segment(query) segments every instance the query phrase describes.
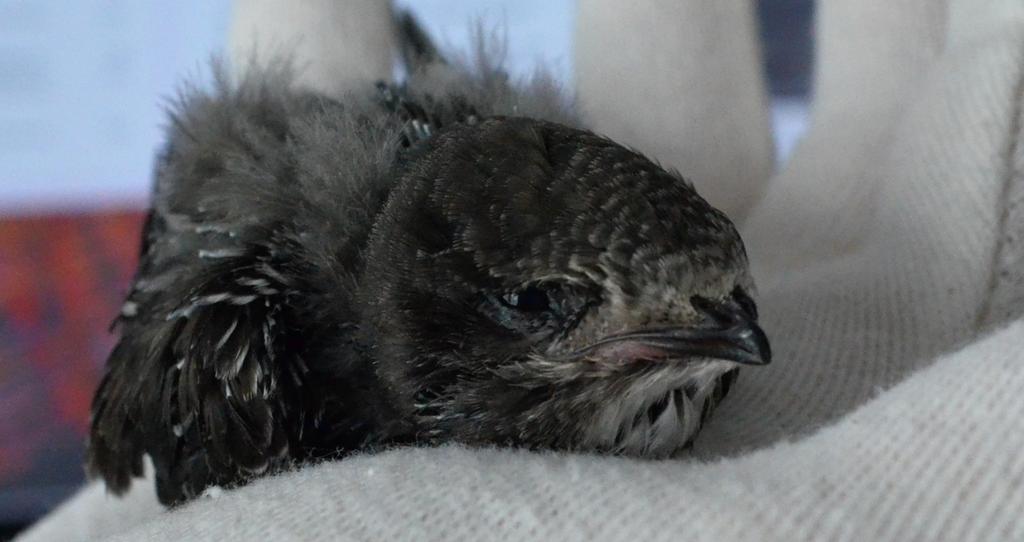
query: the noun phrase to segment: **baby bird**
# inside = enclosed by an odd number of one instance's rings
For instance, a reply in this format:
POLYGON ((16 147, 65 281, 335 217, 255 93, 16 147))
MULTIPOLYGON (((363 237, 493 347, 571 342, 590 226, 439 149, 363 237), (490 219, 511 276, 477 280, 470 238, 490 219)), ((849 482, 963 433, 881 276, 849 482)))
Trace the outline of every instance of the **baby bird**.
POLYGON ((153 458, 159 499, 166 504, 180 503, 215 485, 231 487, 305 461, 391 445, 454 442, 665 457, 686 447, 736 378, 738 365, 766 365, 772 355, 758 319, 744 246, 731 221, 699 196, 690 183, 634 151, 580 128, 572 109, 545 77, 514 85, 483 51, 471 65, 442 62, 429 47, 431 61, 413 70, 405 86, 380 85, 338 100, 294 90, 284 69, 251 74, 235 85, 220 77, 213 91, 188 91, 172 113, 167 146, 158 161, 153 206, 145 225, 138 273, 117 322, 120 336, 94 400, 87 469, 119 494, 141 473, 144 454, 153 458))

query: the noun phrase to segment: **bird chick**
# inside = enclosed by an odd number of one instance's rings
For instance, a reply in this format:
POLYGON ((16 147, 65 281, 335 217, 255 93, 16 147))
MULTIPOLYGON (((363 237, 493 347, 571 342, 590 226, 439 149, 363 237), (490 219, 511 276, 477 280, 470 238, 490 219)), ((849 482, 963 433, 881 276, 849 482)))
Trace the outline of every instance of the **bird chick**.
POLYGON ((531 119, 500 118, 454 127, 438 135, 408 168, 383 210, 368 244, 367 271, 361 297, 375 349, 378 372, 395 394, 395 404, 423 436, 467 442, 610 451, 642 456, 665 456, 687 444, 734 375, 723 376, 738 365, 768 362, 768 344, 758 325, 742 242, 728 219, 700 198, 689 184, 636 153, 590 133, 531 119))
POLYGON ((575 116, 545 79, 516 86, 493 65, 477 61, 474 69, 445 64, 444 74, 416 71, 405 88, 385 85, 336 100, 292 90, 286 73, 260 73, 234 85, 220 80, 215 91, 187 93, 173 113, 168 144, 158 163, 153 207, 145 226, 139 268, 118 322, 120 336, 94 400, 87 468, 119 493, 141 474, 144 454, 153 458, 159 499, 168 505, 185 501, 213 485, 230 486, 307 461, 396 444, 453 442, 666 457, 686 447, 735 379, 738 366, 769 363, 769 343, 759 326, 744 246, 731 221, 699 196, 690 183, 634 151, 575 126, 575 116))

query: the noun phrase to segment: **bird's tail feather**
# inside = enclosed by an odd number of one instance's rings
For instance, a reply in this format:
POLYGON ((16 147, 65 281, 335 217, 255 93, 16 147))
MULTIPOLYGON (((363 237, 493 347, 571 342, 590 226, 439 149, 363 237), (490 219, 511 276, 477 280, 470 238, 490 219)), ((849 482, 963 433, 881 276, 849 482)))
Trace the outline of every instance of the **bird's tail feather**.
POLYGON ((447 59, 443 56, 431 37, 424 29, 417 18, 409 10, 401 9, 395 12, 394 19, 399 49, 404 67, 409 74, 414 73, 423 69, 428 66, 436 64, 444 65, 448 63, 447 59))

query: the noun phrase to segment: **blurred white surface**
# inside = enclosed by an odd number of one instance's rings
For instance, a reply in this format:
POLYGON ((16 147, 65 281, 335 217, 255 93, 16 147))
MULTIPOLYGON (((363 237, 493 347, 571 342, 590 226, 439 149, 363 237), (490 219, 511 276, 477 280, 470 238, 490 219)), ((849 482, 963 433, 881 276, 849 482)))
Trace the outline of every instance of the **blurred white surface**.
POLYGON ((781 164, 790 156, 807 129, 809 113, 809 107, 808 100, 802 98, 786 97, 772 98, 771 105, 771 112, 776 151, 777 164, 781 164))
MULTIPOLYGON (((24 213, 144 206, 148 196, 153 155, 160 144, 165 105, 183 79, 195 80, 205 75, 208 59, 223 49, 231 9, 229 0, 178 0, 174 2, 142 2, 127 0, 38 0, 0 2, 0 135, 0 216, 24 213)), ((471 23, 477 19, 507 28, 508 70, 514 75, 527 75, 539 61, 563 77, 571 73, 571 35, 574 6, 573 0, 403 0, 398 5, 410 6, 441 45, 466 51, 471 23)), ((785 154, 802 131, 807 109, 800 103, 788 102, 774 109, 779 148, 785 154)))
POLYGON ((0 2, 0 120, 0 214, 25 211, 143 204, 148 192, 152 156, 161 136, 162 108, 183 77, 200 73, 211 52, 220 48, 230 11, 227 1, 181 0, 174 2, 141 2, 133 0, 37 0, 0 2))

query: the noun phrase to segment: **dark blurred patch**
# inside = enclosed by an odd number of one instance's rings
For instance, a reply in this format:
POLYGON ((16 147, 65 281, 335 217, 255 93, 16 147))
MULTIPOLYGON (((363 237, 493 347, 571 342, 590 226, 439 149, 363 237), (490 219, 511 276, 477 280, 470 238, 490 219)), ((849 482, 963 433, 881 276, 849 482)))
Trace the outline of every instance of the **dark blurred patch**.
POLYGON ((766 70, 770 92, 774 96, 793 97, 802 97, 809 95, 811 84, 813 52, 813 33, 812 26, 814 7, 814 0, 759 0, 757 4, 766 70))
POLYGON ((30 519, 49 508, 82 480, 82 454, 88 419, 89 404, 105 358, 114 341, 107 328, 117 312, 135 266, 142 213, 125 213, 0 219, 0 329, 0 443, 0 520, 9 522, 30 519))
POLYGON ((0 524, 0 542, 4 542, 12 539, 28 525, 21 523, 12 523, 10 524, 0 524))

